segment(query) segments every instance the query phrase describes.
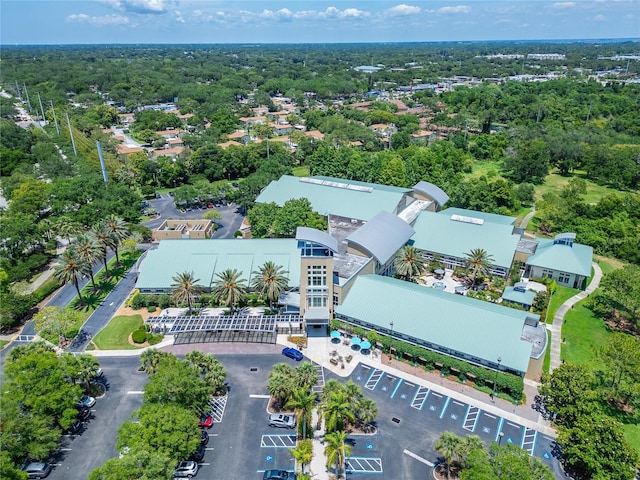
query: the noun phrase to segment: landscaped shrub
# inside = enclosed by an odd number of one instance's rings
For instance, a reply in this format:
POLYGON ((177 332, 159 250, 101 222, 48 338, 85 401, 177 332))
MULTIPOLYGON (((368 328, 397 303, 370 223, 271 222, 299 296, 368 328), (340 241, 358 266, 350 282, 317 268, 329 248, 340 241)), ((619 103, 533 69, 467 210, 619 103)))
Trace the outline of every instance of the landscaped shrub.
POLYGON ((61 285, 56 279, 52 277, 43 283, 39 288, 35 290, 32 294, 36 301, 39 302, 43 300, 61 286, 61 285))
POLYGON ((135 310, 141 309, 142 308, 146 306, 146 301, 143 295, 139 293, 138 293, 136 294, 135 294, 130 303, 131 307, 135 310))
POLYGON ((159 333, 161 334, 150 335, 148 334, 146 338, 147 338, 148 343, 151 345, 155 345, 161 342, 163 338, 163 334, 159 333))
POLYGON ((147 339, 147 334, 146 330, 142 329, 136 329, 132 334, 132 338, 133 342, 137 344, 141 344, 145 342, 147 339))
POLYGON ((159 296, 159 300, 158 305, 160 309, 165 309, 170 307, 172 303, 171 304, 171 299, 169 295, 167 294, 163 294, 159 296))
POLYGON ((78 327, 71 327, 64 333, 65 337, 69 339, 74 338, 77 336, 80 330, 80 328, 78 327))
POLYGON ((152 305, 147 308, 148 312, 151 313, 155 312, 157 309, 157 307, 152 305))

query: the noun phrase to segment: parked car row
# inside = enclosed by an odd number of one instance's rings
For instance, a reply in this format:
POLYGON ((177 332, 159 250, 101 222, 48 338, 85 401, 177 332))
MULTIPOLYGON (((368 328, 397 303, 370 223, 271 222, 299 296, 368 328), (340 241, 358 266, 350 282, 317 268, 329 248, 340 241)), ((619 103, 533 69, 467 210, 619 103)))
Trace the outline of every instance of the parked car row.
POLYGON ((200 443, 194 452, 190 455, 189 460, 179 462, 174 473, 174 478, 191 478, 197 475, 199 468, 198 462, 203 461, 206 450, 206 446, 209 441, 209 435, 206 430, 211 428, 213 424, 213 417, 207 414, 201 416, 198 425, 201 429, 201 438, 200 443))

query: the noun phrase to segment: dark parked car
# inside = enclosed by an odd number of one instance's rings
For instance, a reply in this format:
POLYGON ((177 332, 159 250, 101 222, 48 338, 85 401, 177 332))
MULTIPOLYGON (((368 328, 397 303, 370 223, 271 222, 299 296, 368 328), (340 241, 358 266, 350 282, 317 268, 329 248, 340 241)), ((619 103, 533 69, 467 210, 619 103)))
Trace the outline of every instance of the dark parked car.
POLYGON ((201 445, 207 445, 209 440, 209 434, 204 430, 202 430, 201 433, 201 445))
POLYGON ((296 475, 294 472, 290 472, 285 470, 266 470, 263 475, 263 480, 296 480, 296 475))
POLYGON ((77 417, 79 420, 83 422, 89 419, 91 415, 91 411, 90 409, 85 407, 86 408, 80 408, 77 417))
POLYGON ((28 479, 39 479, 47 477, 50 473, 52 469, 51 465, 47 463, 39 462, 32 462, 21 466, 20 469, 28 474, 28 479))
POLYGON ((213 423, 213 419, 211 415, 205 415, 201 417, 198 427, 199 426, 200 428, 204 428, 208 429, 212 427, 213 423))
POLYGON ((203 460, 205 453, 206 450, 204 445, 200 444, 197 448, 195 452, 190 456, 190 460, 200 462, 203 460))
POLYGON ((82 427, 82 422, 80 419, 76 418, 70 426, 66 429, 64 433, 67 435, 75 435, 79 433, 82 427))
POLYGON ((301 361, 303 358, 303 354, 298 350, 294 348, 286 347, 282 350, 282 354, 288 357, 297 361, 301 361))

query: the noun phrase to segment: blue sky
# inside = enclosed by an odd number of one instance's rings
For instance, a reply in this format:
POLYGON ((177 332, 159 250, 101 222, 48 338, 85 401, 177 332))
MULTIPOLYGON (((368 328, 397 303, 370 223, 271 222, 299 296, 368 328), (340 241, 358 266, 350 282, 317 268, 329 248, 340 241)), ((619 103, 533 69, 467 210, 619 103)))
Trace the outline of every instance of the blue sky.
POLYGON ((330 0, 234 0, 0 0, 0 41, 2 45, 23 44, 162 43, 296 43, 442 41, 588 38, 592 39, 640 37, 640 0, 454 0, 444 1, 330 0))

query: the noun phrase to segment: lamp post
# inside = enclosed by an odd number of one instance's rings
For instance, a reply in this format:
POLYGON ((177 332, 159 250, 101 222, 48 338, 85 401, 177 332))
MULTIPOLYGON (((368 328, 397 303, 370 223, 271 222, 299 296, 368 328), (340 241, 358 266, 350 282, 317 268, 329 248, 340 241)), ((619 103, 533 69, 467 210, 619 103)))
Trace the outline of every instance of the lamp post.
POLYGON ((497 435, 499 436, 499 440, 498 444, 500 447, 501 443, 501 442, 505 434, 503 433, 505 432, 501 432, 497 435))
POLYGON ((498 365, 495 376, 494 381, 493 390, 491 396, 492 399, 494 399, 496 392, 497 381, 500 365, 502 360, 500 356, 497 359, 498 365))
POLYGON ((391 341, 390 342, 389 359, 389 363, 391 363, 393 356, 394 349, 391 342, 393 341, 393 331, 394 323, 392 320, 390 323, 391 330, 390 337, 391 341))

